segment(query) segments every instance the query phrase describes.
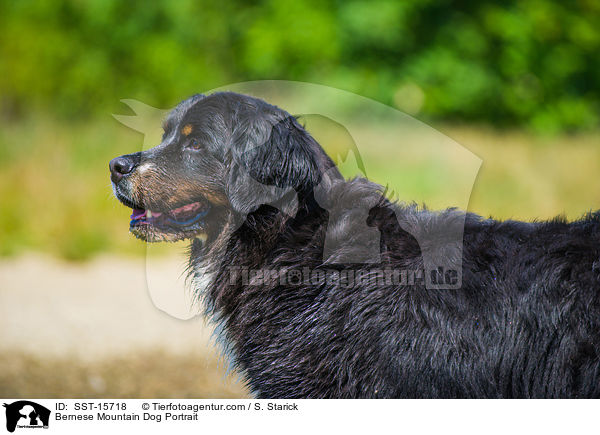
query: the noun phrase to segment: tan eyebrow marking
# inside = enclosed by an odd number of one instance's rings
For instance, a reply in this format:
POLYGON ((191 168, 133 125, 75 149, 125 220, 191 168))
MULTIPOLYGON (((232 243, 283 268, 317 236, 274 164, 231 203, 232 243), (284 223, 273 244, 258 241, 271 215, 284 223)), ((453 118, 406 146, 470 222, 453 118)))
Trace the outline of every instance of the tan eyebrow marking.
POLYGON ((192 131, 192 125, 188 124, 182 128, 181 133, 186 136, 188 136, 192 131))

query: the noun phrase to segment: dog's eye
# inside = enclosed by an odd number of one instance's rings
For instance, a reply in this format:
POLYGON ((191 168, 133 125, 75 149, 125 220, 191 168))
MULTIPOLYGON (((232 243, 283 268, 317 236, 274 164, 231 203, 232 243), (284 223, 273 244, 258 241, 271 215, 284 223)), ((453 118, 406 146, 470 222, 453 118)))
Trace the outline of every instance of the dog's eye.
POLYGON ((196 139, 195 138, 191 138, 188 143, 188 148, 196 150, 200 149, 202 146, 200 142, 196 139))

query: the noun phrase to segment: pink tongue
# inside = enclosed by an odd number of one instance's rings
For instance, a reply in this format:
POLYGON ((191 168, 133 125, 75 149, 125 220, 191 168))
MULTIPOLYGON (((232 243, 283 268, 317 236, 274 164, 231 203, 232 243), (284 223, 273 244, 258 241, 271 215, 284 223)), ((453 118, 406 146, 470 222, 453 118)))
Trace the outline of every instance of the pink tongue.
POLYGON ((134 209, 131 216, 131 219, 139 219, 145 216, 146 214, 146 210, 142 209, 134 209))
MULTIPOLYGON (((184 212, 194 211, 202 207, 199 202, 188 204, 170 211, 174 215, 184 212)), ((147 210, 143 209, 134 209, 131 215, 131 219, 135 220, 145 218, 147 214, 147 210)), ((152 217, 159 217, 163 213, 156 212, 152 212, 152 217)))

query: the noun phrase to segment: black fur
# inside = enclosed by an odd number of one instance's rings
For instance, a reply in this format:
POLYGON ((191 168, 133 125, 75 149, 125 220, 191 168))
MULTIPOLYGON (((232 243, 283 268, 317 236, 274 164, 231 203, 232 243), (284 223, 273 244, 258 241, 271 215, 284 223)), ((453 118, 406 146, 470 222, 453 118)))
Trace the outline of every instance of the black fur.
MULTIPOLYGON (((197 279, 208 270, 214 279, 198 291, 206 303, 208 314, 222 326, 222 336, 235 365, 244 375, 252 392, 260 398, 551 398, 600 397, 600 214, 595 213, 571 224, 560 218, 547 222, 502 222, 466 214, 460 290, 429 290, 420 278, 400 284, 386 284, 376 270, 422 271, 424 267, 419 242, 397 222, 409 222, 416 230, 453 224, 457 215, 454 209, 436 213, 386 201, 380 187, 364 179, 342 180, 328 157, 310 135, 286 112, 249 97, 225 93, 206 97, 185 110, 210 103, 222 111, 205 115, 224 119, 221 144, 216 152, 227 169, 223 177, 224 191, 230 203, 217 224, 219 232, 205 243, 195 239, 191 247, 191 275, 197 279), (318 277, 311 282, 281 284, 277 278, 256 285, 247 282, 240 270, 302 270, 367 272, 365 281, 351 285, 318 277), (365 200, 374 205, 367 222, 380 230, 381 264, 336 264, 331 258, 374 242, 362 236, 356 210, 365 200), (297 214, 290 216, 277 207, 281 195, 268 191, 272 187, 293 189, 298 199, 297 214), (348 207, 336 213, 323 209, 313 193, 317 184, 326 185, 328 201, 348 207), (328 228, 338 241, 334 255, 323 259, 323 247, 328 228), (261 147, 252 138, 263 135, 269 138, 261 147), (238 226, 229 224, 238 216, 246 216, 238 226), (258 189, 248 182, 248 176, 262 184, 258 189), (257 204, 254 198, 268 198, 257 204)), ((212 130, 203 134, 212 138, 216 133, 212 130)))

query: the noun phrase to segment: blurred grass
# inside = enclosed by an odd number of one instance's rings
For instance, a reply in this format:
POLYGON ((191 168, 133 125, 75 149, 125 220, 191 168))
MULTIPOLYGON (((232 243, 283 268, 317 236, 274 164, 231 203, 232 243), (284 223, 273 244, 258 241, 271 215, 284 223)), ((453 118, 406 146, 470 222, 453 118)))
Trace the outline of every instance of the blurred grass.
MULTIPOLYGON (((71 260, 83 260, 100 252, 116 252, 141 256, 146 252, 144 244, 136 240, 128 233, 129 209, 122 206, 113 198, 108 175, 108 161, 118 155, 142 149, 143 136, 109 118, 85 123, 65 123, 45 115, 30 117, 18 122, 3 121, 0 127, 0 256, 10 256, 29 250, 43 251, 71 260)), ((501 132, 477 128, 442 126, 443 132, 484 160, 468 204, 471 211, 500 218, 518 218, 523 219, 546 218, 564 213, 570 218, 577 218, 591 209, 600 208, 600 132, 552 136, 539 136, 517 131, 501 132)), ((379 182, 401 182, 405 188, 400 199, 409 201, 426 195, 429 204, 436 208, 455 205, 449 202, 449 193, 434 182, 445 163, 423 159, 412 162, 393 162, 387 156, 394 156, 393 144, 385 142, 380 125, 371 134, 377 139, 377 158, 367 169, 368 175, 379 182)))
POLYGON ((505 219, 511 218, 528 220, 550 218, 560 214, 570 219, 577 219, 589 211, 600 209, 600 132, 553 136, 539 136, 528 134, 522 131, 507 131, 501 132, 468 128, 442 128, 441 130, 484 160, 474 185, 468 209, 477 213, 505 219))
POLYGON ((248 394, 244 386, 233 373, 227 375, 222 364, 218 364, 216 357, 199 355, 175 355, 156 350, 139 352, 88 362, 69 357, 39 357, 23 353, 0 354, 0 397, 21 398, 33 397, 66 398, 132 398, 244 398, 248 394))
POLYGON ((115 250, 128 253, 143 253, 143 245, 134 243, 126 234, 129 211, 113 200, 108 174, 108 160, 126 151, 135 151, 141 147, 141 135, 125 128, 117 128, 115 120, 107 119, 92 123, 61 124, 46 116, 40 116, 15 123, 4 123, 0 129, 0 255, 12 255, 24 250, 37 250, 46 251, 68 259, 84 259, 95 253, 107 250, 115 250))

